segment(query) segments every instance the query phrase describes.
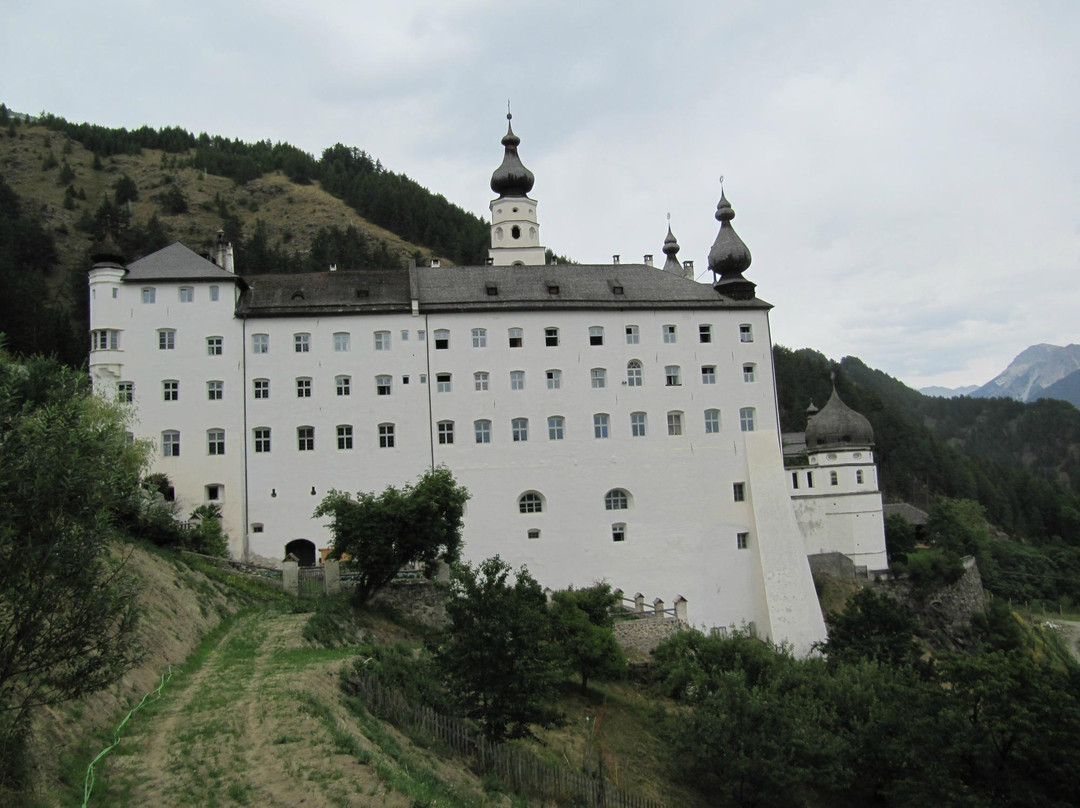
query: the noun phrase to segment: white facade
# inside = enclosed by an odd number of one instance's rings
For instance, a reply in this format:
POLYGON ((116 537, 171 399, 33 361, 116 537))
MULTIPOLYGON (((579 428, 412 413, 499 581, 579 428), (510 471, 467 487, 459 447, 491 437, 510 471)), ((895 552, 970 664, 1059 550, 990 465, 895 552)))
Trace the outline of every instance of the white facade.
MULTIPOLYGON (((125 267, 105 261, 91 269, 91 371, 96 390, 125 397, 131 384, 136 436, 155 442, 154 470, 170 475, 183 514, 206 502, 220 503, 233 556, 276 563, 297 538, 326 549, 332 541, 326 525, 311 514, 328 490, 373 491, 409 482, 433 465, 445 464, 472 495, 465 512, 464 557, 474 561, 498 554, 513 565, 525 564, 545 587, 585 586, 602 578, 627 593, 688 601, 690 623, 706 628, 753 624, 760 633, 804 653, 825 636, 804 547, 782 463, 766 302, 726 297, 711 287, 647 265, 543 266, 533 199, 501 197, 493 203, 492 265, 484 267, 411 267, 407 270, 238 277, 176 244, 125 267), (523 227, 524 253, 497 244, 495 225, 523 227)), ((851 530, 850 552, 865 555, 858 530, 851 530)), ((821 507, 800 496, 798 513, 821 507)), ((835 507, 826 518, 844 521, 835 507)))

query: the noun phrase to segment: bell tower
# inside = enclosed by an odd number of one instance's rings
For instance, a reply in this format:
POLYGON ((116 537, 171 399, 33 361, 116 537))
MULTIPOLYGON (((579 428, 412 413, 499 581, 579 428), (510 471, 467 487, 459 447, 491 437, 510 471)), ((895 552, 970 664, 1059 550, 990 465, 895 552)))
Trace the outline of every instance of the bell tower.
POLYGON ((504 159, 492 175, 490 188, 500 196, 490 203, 491 219, 491 247, 489 251, 489 262, 498 266, 521 265, 544 265, 546 261, 546 250, 540 243, 536 201, 527 196, 534 184, 534 174, 522 164, 517 151, 520 140, 512 131, 512 114, 507 112, 508 130, 501 142, 504 147, 504 159))

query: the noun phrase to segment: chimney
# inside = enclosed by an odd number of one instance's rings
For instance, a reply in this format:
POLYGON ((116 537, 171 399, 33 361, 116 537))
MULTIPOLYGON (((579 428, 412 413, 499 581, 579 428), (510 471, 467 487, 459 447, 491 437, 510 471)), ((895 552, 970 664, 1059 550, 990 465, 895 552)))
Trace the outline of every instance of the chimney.
POLYGON ((337 265, 335 264, 331 264, 329 268, 330 273, 331 272, 335 272, 337 269, 337 265))
POLYGON ((683 262, 684 273, 683 273, 685 278, 692 280, 694 279, 695 272, 694 271, 694 260, 687 260, 683 262))
POLYGON ((224 265, 222 268, 231 273, 235 273, 234 258, 233 247, 230 241, 225 246, 224 261, 224 265))
POLYGON ((651 267, 654 265, 653 258, 654 258, 653 254, 644 254, 644 265, 651 267))
POLYGON ((221 268, 224 268, 225 258, 225 236, 223 230, 219 230, 217 234, 217 240, 213 255, 212 262, 221 268))
POLYGON ((620 264, 620 255, 618 254, 614 254, 613 257, 613 264, 617 265, 620 264))
POLYGON ((439 268, 441 265, 440 259, 436 258, 432 258, 429 265, 433 268, 439 268))

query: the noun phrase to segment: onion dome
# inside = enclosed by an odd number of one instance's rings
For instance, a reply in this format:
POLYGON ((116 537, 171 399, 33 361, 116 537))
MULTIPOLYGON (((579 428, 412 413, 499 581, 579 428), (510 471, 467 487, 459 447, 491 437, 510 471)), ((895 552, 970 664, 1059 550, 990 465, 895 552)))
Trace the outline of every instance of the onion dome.
POLYGON ((122 252, 113 239, 108 227, 104 236, 100 241, 94 243, 91 248, 91 258, 94 265, 107 264, 113 264, 123 267, 125 262, 125 257, 122 252))
POLYGON ((532 188, 534 183, 534 174, 523 165, 516 150, 521 140, 514 133, 511 125, 512 115, 507 112, 508 127, 507 134, 500 140, 505 149, 503 162, 491 177, 490 188, 501 196, 520 197, 526 196, 532 188))
POLYGON ((808 419, 811 418, 819 412, 819 409, 813 402, 811 399, 810 403, 806 409, 807 417, 808 419))
POLYGON ((810 418, 805 434, 808 451, 848 446, 872 446, 874 442, 873 433, 869 420, 846 405, 839 397, 834 387, 828 403, 815 415, 810 418))
POLYGON ((669 222, 668 232, 663 244, 662 251, 667 257, 663 269, 675 272, 682 274, 683 268, 676 256, 681 248, 672 232, 669 222))
POLYGON ((723 191, 714 217, 720 222, 720 230, 713 244, 708 256, 709 269, 718 277, 713 286, 720 293, 735 299, 750 299, 754 297, 755 284, 745 279, 742 274, 750 265, 752 260, 750 252, 730 223, 735 214, 723 191))

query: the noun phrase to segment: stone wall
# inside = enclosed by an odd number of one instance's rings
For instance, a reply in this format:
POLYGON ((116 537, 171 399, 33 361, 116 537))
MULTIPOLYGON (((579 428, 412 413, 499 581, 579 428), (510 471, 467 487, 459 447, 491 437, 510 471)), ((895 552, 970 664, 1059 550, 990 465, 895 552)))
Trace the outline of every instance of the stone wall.
POLYGON ((377 592, 371 599, 371 604, 391 609, 402 617, 429 628, 441 629, 447 626, 446 602, 447 592, 445 586, 436 581, 422 580, 401 580, 392 582, 377 592))
POLYGON ((963 575, 956 583, 938 590, 928 597, 922 611, 949 632, 955 632, 969 626, 974 615, 985 611, 988 605, 979 570, 974 557, 968 556, 963 559, 965 570, 963 575))
POLYGON ((664 640, 687 627, 682 621, 663 615, 649 615, 642 617, 617 620, 614 625, 615 638, 626 653, 649 654, 664 640))

